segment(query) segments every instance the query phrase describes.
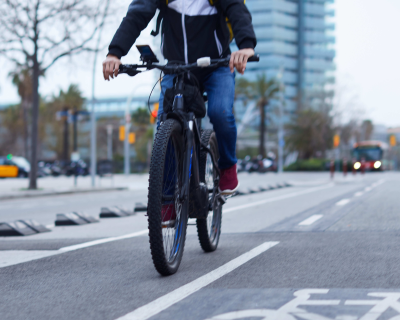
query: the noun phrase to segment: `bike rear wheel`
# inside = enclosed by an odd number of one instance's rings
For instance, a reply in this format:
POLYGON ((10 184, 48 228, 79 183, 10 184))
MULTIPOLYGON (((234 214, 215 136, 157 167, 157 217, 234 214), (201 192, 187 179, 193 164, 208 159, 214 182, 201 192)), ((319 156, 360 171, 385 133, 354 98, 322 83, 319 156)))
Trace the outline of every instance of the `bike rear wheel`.
MULTIPOLYGON (((212 209, 209 213, 207 219, 197 219, 196 223, 199 241, 202 248, 205 252, 211 252, 217 249, 221 232, 222 216, 222 205, 219 200, 215 201, 212 209)), ((214 167, 212 159, 210 155, 206 150, 201 151, 199 164, 200 170, 200 180, 206 184, 210 192, 209 199, 213 196, 211 191, 215 188, 215 180, 217 177, 217 168, 214 167)), ((211 151, 216 162, 219 158, 218 146, 214 130, 204 130, 201 137, 202 141, 211 151)))
POLYGON ((185 241, 188 216, 188 200, 184 201, 180 201, 179 194, 182 188, 182 172, 184 149, 184 142, 181 125, 177 120, 169 119, 162 123, 156 135, 151 160, 150 169, 148 203, 148 215, 149 233, 151 254, 155 268, 162 275, 170 275, 175 273, 178 269, 182 258, 185 241), (177 216, 173 217, 170 213, 167 217, 165 213, 165 208, 170 209, 174 208, 177 216))

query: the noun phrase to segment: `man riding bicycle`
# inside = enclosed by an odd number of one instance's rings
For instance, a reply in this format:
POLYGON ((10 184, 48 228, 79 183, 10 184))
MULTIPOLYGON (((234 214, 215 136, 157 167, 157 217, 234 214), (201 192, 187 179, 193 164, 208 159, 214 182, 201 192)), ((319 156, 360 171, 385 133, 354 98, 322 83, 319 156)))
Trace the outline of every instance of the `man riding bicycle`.
MULTIPOLYGON (((162 39, 161 52, 169 62, 191 63, 202 57, 209 57, 213 59, 226 57, 231 54, 230 66, 193 72, 203 90, 207 93, 208 101, 208 115, 216 133, 220 157, 218 164, 221 171, 220 184, 220 192, 224 195, 233 194, 238 188, 236 146, 237 132, 233 109, 235 86, 234 67, 241 75, 245 71, 248 58, 254 55, 254 49, 256 45, 256 39, 252 24, 251 16, 243 0, 134 0, 130 5, 127 13, 116 33, 109 47, 109 52, 106 59, 103 63, 103 72, 105 80, 116 77, 121 63, 120 58, 126 55, 136 40, 154 16, 157 9, 161 9, 158 21, 157 30, 153 35, 158 33, 159 24, 162 18, 162 39), (229 47, 233 33, 239 51, 231 53, 229 47)), ((174 75, 164 75, 161 85, 162 89, 160 100, 159 117, 163 110, 163 103, 165 91, 173 86, 174 75)))

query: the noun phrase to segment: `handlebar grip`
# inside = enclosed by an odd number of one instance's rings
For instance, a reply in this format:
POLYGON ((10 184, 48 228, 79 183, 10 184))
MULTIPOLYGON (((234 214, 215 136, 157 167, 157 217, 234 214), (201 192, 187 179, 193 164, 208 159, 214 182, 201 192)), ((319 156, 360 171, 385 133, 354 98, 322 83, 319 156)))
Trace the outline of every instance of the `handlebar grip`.
POLYGON ((260 56, 257 54, 253 56, 248 59, 248 62, 259 62, 260 60, 260 56))

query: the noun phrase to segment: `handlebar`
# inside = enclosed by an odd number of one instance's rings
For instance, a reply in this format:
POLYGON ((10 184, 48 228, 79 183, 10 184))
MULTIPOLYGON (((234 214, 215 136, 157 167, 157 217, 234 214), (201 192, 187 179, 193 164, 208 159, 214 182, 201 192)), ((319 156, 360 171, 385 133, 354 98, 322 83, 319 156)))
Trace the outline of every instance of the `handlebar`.
MULTIPOLYGON (((198 68, 211 68, 224 67, 229 66, 230 56, 225 57, 227 58, 220 59, 200 58, 197 62, 189 64, 179 64, 170 63, 166 65, 159 65, 150 63, 139 65, 132 64, 128 65, 121 64, 119 68, 119 73, 126 74, 130 76, 134 76, 142 72, 137 69, 151 70, 156 69, 162 70, 166 74, 177 74, 185 72, 191 71, 198 68)), ((259 62, 260 60, 259 55, 254 55, 248 59, 248 62, 259 62)))

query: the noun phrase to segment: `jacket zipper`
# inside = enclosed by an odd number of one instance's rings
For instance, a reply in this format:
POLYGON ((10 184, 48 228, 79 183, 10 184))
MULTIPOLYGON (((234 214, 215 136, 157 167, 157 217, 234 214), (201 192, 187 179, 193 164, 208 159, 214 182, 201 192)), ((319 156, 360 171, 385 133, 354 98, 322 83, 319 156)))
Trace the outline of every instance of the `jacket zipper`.
POLYGON ((216 44, 218 49, 219 55, 220 56, 222 55, 223 51, 222 45, 217 35, 216 29, 214 32, 216 44))
POLYGON ((184 41, 184 49, 185 63, 188 64, 188 55, 187 38, 185 22, 185 10, 186 12, 185 0, 182 0, 182 7, 183 5, 182 12, 182 25, 184 41))

